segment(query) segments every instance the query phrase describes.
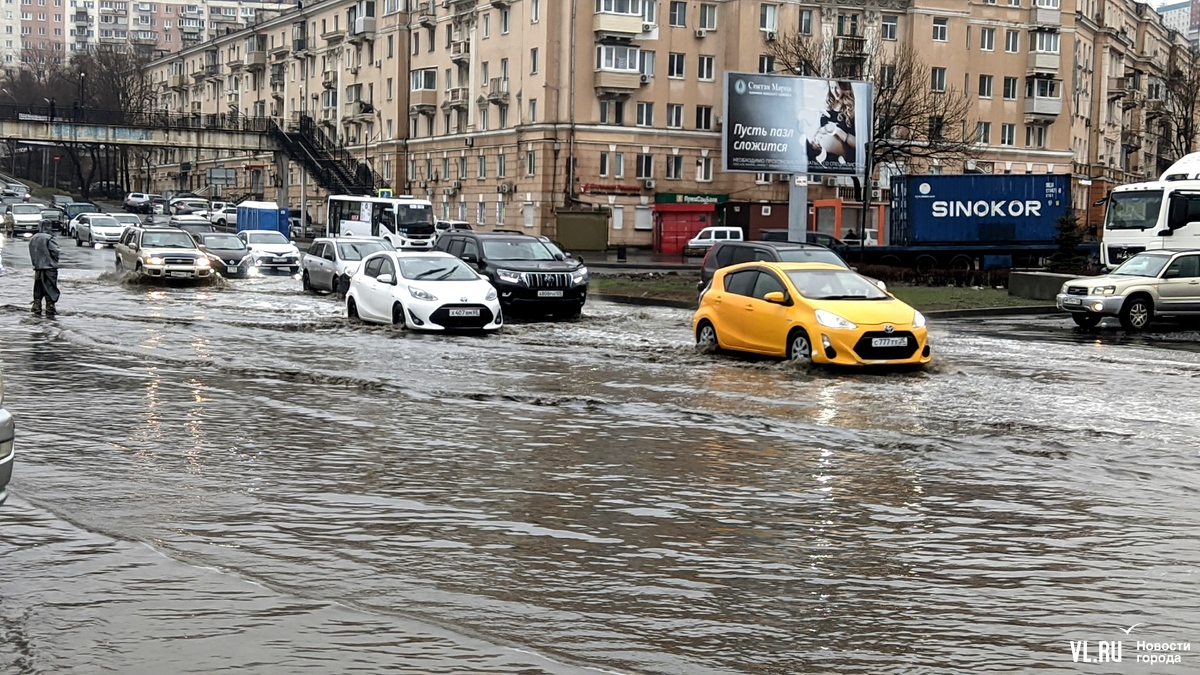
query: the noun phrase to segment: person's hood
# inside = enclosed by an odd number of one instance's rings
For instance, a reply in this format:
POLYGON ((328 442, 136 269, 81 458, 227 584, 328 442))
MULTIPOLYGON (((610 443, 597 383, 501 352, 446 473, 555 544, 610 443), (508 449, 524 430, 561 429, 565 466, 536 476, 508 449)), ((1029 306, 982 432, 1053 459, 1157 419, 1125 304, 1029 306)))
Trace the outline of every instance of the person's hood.
POLYGON ((39 228, 39 232, 50 234, 52 237, 54 233, 54 227, 52 223, 47 221, 42 221, 39 228))

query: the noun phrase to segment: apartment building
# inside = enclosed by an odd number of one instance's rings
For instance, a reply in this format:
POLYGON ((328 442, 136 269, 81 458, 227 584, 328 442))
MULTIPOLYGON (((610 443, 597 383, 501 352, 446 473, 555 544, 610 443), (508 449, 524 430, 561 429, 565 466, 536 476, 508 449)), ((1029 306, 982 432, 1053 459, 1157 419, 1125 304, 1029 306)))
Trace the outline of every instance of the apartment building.
MULTIPOLYGON (((63 33, 65 49, 70 51, 90 49, 99 45, 110 46, 130 45, 153 52, 172 52, 240 29, 293 7, 291 3, 263 2, 259 0, 195 0, 191 2, 131 2, 123 0, 67 0, 69 4, 63 33)), ((64 0, 48 0, 62 4, 64 0)))
MULTIPOLYGON (((519 229, 554 234, 557 212, 596 209, 607 212, 610 242, 650 246, 669 232, 721 222, 750 228, 787 227, 787 177, 720 172, 721 74, 726 71, 771 72, 771 43, 792 32, 807 34, 829 46, 823 57, 868 73, 873 59, 904 43, 914 45, 929 70, 929 86, 969 95, 979 152, 963 165, 934 160, 881 168, 875 199, 886 203, 889 174, 900 172, 1064 173, 1079 177, 1075 205, 1084 208, 1101 185, 1146 176, 1167 157, 1145 133, 1161 97, 1161 77, 1173 51, 1186 44, 1148 5, 1130 0, 876 0, 855 3, 778 1, 596 0, 579 4, 529 0, 325 0, 181 50, 151 65, 162 109, 180 114, 272 116, 285 126, 304 116, 400 191, 431 199, 440 217, 467 221, 478 227, 519 229)), ((239 168, 239 191, 262 193, 279 184, 297 205, 302 181, 313 204, 324 196, 297 165, 269 157, 231 157, 217 150, 164 149, 156 166, 157 188, 203 185, 206 168, 239 168)), ((827 178, 810 188, 816 226, 833 234, 857 217, 851 188, 827 178)), ((870 216, 881 239, 885 236, 886 204, 870 216)))

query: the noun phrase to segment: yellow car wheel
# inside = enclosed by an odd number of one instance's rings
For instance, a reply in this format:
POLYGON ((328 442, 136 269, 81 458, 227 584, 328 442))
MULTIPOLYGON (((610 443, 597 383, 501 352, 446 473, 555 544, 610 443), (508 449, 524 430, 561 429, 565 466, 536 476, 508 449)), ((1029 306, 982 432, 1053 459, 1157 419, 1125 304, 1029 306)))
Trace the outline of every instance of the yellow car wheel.
POLYGON ((797 329, 789 335, 787 349, 786 353, 789 360, 796 361, 810 362, 812 359, 812 345, 808 334, 802 329, 797 329))
POLYGON ((706 320, 701 322, 697 329, 696 336, 697 345, 706 348, 714 349, 719 348, 719 343, 715 329, 713 325, 706 320))

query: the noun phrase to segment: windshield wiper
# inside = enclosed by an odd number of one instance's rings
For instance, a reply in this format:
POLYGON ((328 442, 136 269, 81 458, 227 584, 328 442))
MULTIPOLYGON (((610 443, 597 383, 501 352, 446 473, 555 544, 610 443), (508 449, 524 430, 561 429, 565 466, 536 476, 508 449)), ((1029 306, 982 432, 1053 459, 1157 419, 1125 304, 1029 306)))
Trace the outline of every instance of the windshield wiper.
POLYGON ((848 300, 846 299, 855 300, 882 299, 880 298, 869 298, 864 295, 854 295, 845 294, 841 295, 837 295, 823 296, 819 298, 813 298, 820 300, 848 300))
POLYGON ((428 270, 417 275, 413 279, 423 279, 433 274, 446 271, 448 268, 437 268, 430 270, 428 270))

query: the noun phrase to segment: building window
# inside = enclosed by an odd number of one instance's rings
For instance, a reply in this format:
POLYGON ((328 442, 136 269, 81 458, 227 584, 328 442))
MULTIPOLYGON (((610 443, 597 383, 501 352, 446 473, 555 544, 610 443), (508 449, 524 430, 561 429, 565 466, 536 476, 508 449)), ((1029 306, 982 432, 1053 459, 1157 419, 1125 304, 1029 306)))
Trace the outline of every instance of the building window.
POLYGON ((530 74, 534 75, 538 74, 539 67, 539 63, 538 56, 539 58, 538 48, 530 48, 530 74))
POLYGON ((436 90, 437 86, 437 72, 436 68, 429 68, 425 69, 412 71, 411 76, 411 90, 415 91, 428 90, 436 90))
POLYGON ((992 75, 980 75, 979 80, 979 98, 991 98, 993 95, 993 81, 994 79, 992 75))
POLYGON ((683 128, 683 106, 679 104, 668 104, 667 109, 667 128, 679 129, 683 128))
POLYGON ((933 40, 937 42, 948 42, 948 19, 944 18, 935 18, 933 22, 933 40))
POLYGON ((529 104, 529 123, 536 123, 537 119, 537 99, 530 99, 529 104))
POLYGON ((699 22, 698 28, 708 30, 716 30, 717 26, 717 5, 708 3, 701 3, 700 7, 699 22))
POLYGON ((498 178, 506 178, 506 162, 504 153, 497 156, 497 167, 496 172, 498 178))
POLYGON ((1003 85, 1003 98, 1006 100, 1017 100, 1018 83, 1018 78, 1014 77, 1005 77, 1003 85))
POLYGON ((655 73, 655 61, 656 53, 652 51, 647 51, 643 50, 639 52, 639 69, 640 73, 649 77, 653 77, 655 73))
POLYGON ((640 59, 638 46, 612 45, 601 45, 596 46, 596 69, 605 71, 628 72, 634 73, 639 72, 640 59))
POLYGON ((599 157, 599 177, 607 177, 609 172, 609 154, 606 152, 602 152, 599 157))
POLYGON ((612 169, 614 178, 624 178, 623 157, 623 153, 619 152, 615 152, 612 167, 612 169))
POLYGON ((500 106, 498 111, 499 121, 498 119, 500 129, 508 129, 508 106, 500 106))
POLYGON ((1001 135, 1000 144, 1003 146, 1015 146, 1015 132, 1016 124, 1005 123, 1001 125, 1001 135))
POLYGON ((713 56, 700 55, 698 59, 698 79, 702 81, 713 81, 715 77, 714 69, 715 59, 713 56))
POLYGON ((837 17, 837 36, 842 37, 855 37, 860 35, 859 28, 859 15, 856 13, 839 13, 837 17))
POLYGON ((1059 34, 1057 33, 1042 31, 1036 31, 1032 33, 1030 43, 1030 50, 1039 53, 1044 53, 1059 54, 1059 34))
POLYGON ((508 34, 510 31, 510 9, 501 9, 500 14, 501 34, 508 34))
POLYGON ((595 11, 598 13, 608 13, 640 16, 642 12, 642 4, 640 0, 596 0, 595 5, 595 11))
POLYGON ((696 129, 701 130, 712 130, 713 110, 712 106, 699 105, 696 109, 696 129))
POLYGON ((653 156, 650 154, 638 154, 636 158, 636 173, 635 178, 640 180, 653 178, 653 156))
POLYGON ((1026 98, 1042 98, 1057 99, 1060 97, 1059 88, 1061 83, 1059 81, 1042 78, 1030 78, 1026 80, 1026 98))
POLYGON ((944 138, 945 119, 941 116, 932 116, 929 118, 928 131, 928 138, 931 140, 940 140, 944 138))
POLYGON ((478 161, 477 178, 482 179, 486 179, 486 159, 485 155, 481 154, 478 157, 478 161))
POLYGON ((658 4, 656 0, 647 0, 642 3, 642 13, 643 23, 656 24, 657 22, 657 8, 658 4))
POLYGON ((774 56, 770 55, 760 55, 758 73, 773 73, 775 68, 774 56))
POLYGON ((898 16, 882 16, 881 35, 881 39, 893 41, 897 40, 898 30, 898 16))
POLYGON ((526 176, 536 176, 536 155, 534 151, 527 151, 526 156, 526 176))
POLYGON ((1045 145, 1045 137, 1046 127, 1041 125, 1031 125, 1026 127, 1026 147, 1033 148, 1043 148, 1045 145))
POLYGON ((653 126, 654 108, 653 102, 638 102, 636 113, 637 117, 636 126, 649 127, 653 126))
POLYGON ((697 182, 711 182, 713 179, 713 162, 711 157, 702 157, 697 160, 697 182))
POLYGON ((933 92, 944 92, 946 84, 946 69, 943 67, 933 67, 932 69, 931 86, 933 92))
POLYGON ((666 158, 666 178, 669 180, 682 180, 683 157, 679 155, 671 155, 666 158))
POLYGON ((885 64, 880 66, 879 79, 879 85, 882 90, 889 90, 894 88, 896 84, 896 66, 893 64, 885 64))
POLYGON ((990 143, 991 122, 978 122, 977 124, 976 143, 986 145, 990 143))
POLYGON ((983 51, 994 51, 995 45, 995 28, 982 28, 980 32, 980 49, 983 51))
POLYGON ((1019 32, 1011 29, 1006 31, 1005 51, 1008 53, 1017 53, 1019 50, 1019 32))
POLYGON ((491 14, 489 12, 482 15, 482 38, 485 39, 490 38, 491 30, 491 14))
POLYGON ((624 123, 623 119, 625 102, 621 101, 600 101, 600 124, 623 125, 624 123))
POLYGON ((778 5, 763 3, 760 7, 760 31, 775 32, 778 30, 778 5))
POLYGON ((681 53, 669 53, 669 60, 668 77, 676 79, 682 79, 685 75, 685 61, 686 55, 681 53))
POLYGON ((540 0, 531 0, 530 9, 531 23, 538 23, 540 20, 540 0))
POLYGON ((477 224, 481 225, 485 225, 486 215, 486 205, 483 201, 477 203, 477 224))
POLYGON ((798 33, 802 35, 812 35, 812 10, 800 10, 798 33))
POLYGON ((682 1, 672 0, 669 5, 669 25, 673 27, 686 27, 687 2, 682 1))

